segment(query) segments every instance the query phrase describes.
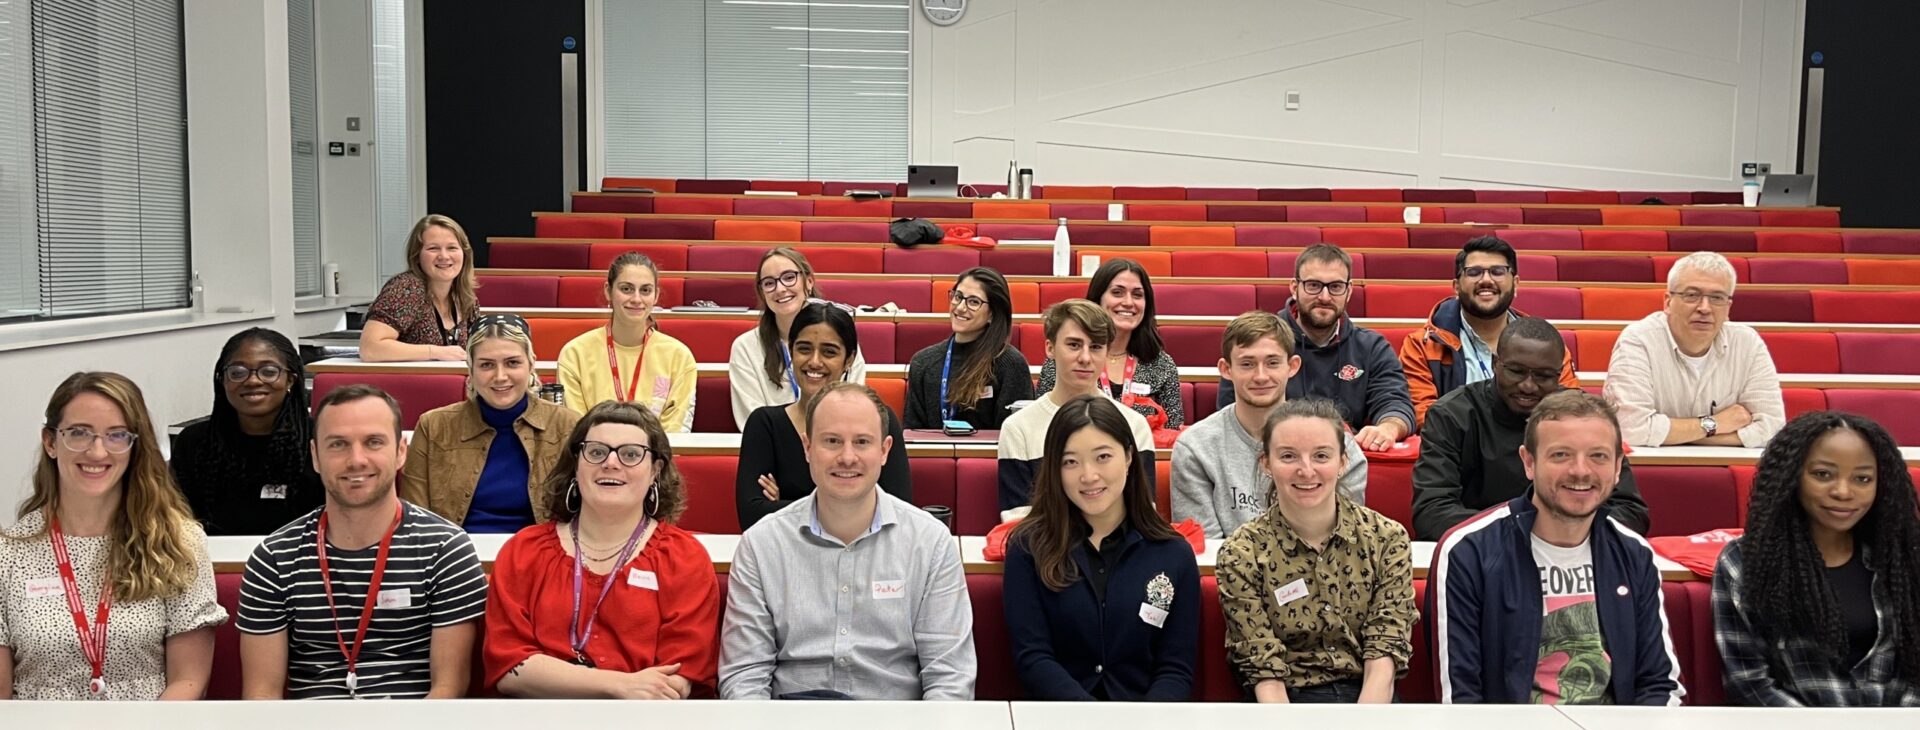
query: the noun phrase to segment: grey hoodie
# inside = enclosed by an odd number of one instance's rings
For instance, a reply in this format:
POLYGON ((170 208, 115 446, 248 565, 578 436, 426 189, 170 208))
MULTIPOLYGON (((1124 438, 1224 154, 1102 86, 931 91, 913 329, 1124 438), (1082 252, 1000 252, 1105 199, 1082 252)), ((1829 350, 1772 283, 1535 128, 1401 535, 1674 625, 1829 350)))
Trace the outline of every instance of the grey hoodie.
MULTIPOLYGON (((1257 464, 1261 449, 1256 436, 1245 431, 1234 416, 1234 403, 1182 431, 1174 446, 1170 492, 1173 521, 1192 518, 1202 525, 1208 538, 1224 539, 1243 524, 1260 516, 1270 507, 1272 480, 1257 464)), ((1337 482, 1339 493, 1358 505, 1364 505, 1367 476, 1367 459, 1350 434, 1343 435, 1347 464, 1337 482)))

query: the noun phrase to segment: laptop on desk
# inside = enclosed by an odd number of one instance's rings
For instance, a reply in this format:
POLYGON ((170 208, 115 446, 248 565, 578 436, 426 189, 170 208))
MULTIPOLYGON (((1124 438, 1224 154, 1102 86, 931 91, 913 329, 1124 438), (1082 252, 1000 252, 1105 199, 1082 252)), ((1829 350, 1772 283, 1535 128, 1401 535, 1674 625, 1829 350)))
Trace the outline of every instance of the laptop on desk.
POLYGON ((958 197, 957 166, 951 165, 910 165, 907 169, 908 197, 927 197, 950 198, 958 197))
POLYGON ((1775 207, 1803 207, 1815 205, 1813 197, 1815 176, 1810 174, 1770 174, 1765 177, 1758 204, 1762 206, 1775 207))

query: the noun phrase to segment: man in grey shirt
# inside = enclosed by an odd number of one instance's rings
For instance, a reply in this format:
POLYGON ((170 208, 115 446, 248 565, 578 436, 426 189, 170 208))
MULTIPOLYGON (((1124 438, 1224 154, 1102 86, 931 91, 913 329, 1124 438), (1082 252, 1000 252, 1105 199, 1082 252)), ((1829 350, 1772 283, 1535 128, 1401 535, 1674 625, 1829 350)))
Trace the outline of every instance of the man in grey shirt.
POLYGON ((944 524, 913 505, 885 493, 876 486, 890 446, 887 408, 872 390, 861 384, 835 383, 809 403, 803 441, 816 491, 757 523, 743 534, 731 566, 720 656, 720 696, 725 699, 814 698, 972 700, 976 675, 970 602, 956 544, 944 524))
MULTIPOLYGON (((1220 373, 1235 389, 1237 400, 1185 430, 1175 443, 1170 486, 1173 520, 1193 519, 1202 526, 1208 538, 1227 538, 1242 524, 1258 518, 1269 507, 1273 481, 1257 462, 1264 447, 1258 440, 1270 411, 1286 399, 1288 381, 1302 366, 1294 350, 1295 338, 1288 324, 1272 312, 1256 311, 1243 314, 1231 321, 1223 333, 1220 373)), ((1337 481, 1338 492, 1357 504, 1365 504, 1367 459, 1351 434, 1343 436, 1347 465, 1337 481)))

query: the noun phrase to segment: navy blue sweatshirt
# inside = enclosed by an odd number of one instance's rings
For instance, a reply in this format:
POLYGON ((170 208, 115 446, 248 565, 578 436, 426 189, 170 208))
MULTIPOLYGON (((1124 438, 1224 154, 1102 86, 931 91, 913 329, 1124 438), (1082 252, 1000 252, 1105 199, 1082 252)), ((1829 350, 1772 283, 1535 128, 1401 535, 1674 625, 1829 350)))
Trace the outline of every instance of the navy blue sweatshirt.
MULTIPOLYGON (((1405 423, 1410 435, 1416 420, 1407 380, 1398 356, 1383 335, 1356 325, 1343 314, 1334 335, 1325 346, 1314 343, 1297 322, 1295 303, 1290 301, 1278 314, 1295 332, 1295 353, 1302 361, 1301 369, 1286 385, 1287 398, 1291 400, 1309 397, 1326 398, 1337 405, 1349 426, 1355 430, 1377 424, 1389 417, 1399 418, 1405 423)), ((1235 400, 1232 383, 1222 378, 1215 408, 1222 409, 1235 400)))
POLYGON ((1028 699, 1091 701, 1099 697, 1115 700, 1188 701, 1192 695, 1200 629, 1199 575, 1192 547, 1183 539, 1152 541, 1125 527, 1120 546, 1109 554, 1108 580, 1103 601, 1086 578, 1092 570, 1087 539, 1079 539, 1071 555, 1081 578, 1060 592, 1051 591, 1039 578, 1033 558, 1016 539, 1009 542, 1003 579, 1004 610, 1018 676, 1028 699), (1161 619, 1158 627, 1148 622, 1148 616, 1161 619), (1162 617, 1148 607, 1167 611, 1162 617))

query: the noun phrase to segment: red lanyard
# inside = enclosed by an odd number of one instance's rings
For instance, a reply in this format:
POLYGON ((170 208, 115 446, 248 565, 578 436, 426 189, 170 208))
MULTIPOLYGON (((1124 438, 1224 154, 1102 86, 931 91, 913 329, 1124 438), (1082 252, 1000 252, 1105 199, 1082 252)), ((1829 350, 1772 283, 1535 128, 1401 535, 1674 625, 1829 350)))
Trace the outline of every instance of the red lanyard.
MULTIPOLYGON (((1137 399, 1132 387, 1137 361, 1132 355, 1126 357, 1123 375, 1124 381, 1122 385, 1123 392, 1120 400, 1122 404, 1130 407, 1134 405, 1137 399)), ((1102 388, 1110 388, 1110 383, 1104 367, 1100 373, 1100 384, 1102 388)))
POLYGON ((60 572, 67 601, 76 629, 83 654, 91 669, 89 691, 96 696, 104 693, 105 683, 103 675, 109 613, 112 599, 111 574, 103 575, 98 608, 94 624, 90 627, 87 622, 74 570, 71 563, 64 536, 56 518, 49 515, 50 537, 58 568, 60 572))
POLYGON ((620 398, 619 385, 621 381, 620 372, 611 325, 606 328, 606 338, 607 353, 616 399, 628 402, 634 401, 643 368, 646 346, 652 331, 650 326, 643 336, 640 345, 640 351, 636 358, 635 369, 629 382, 624 399, 620 398))
POLYGON ((384 574, 392 540, 404 513, 404 503, 396 507, 396 514, 389 530, 379 544, 375 564, 366 593, 365 605, 361 614, 354 642, 350 650, 338 625, 338 611, 331 586, 325 536, 328 519, 326 512, 322 510, 317 529, 317 547, 320 576, 328 602, 337 641, 347 664, 346 684, 350 695, 357 695, 357 658, 363 644, 378 599, 378 595, 384 574))

